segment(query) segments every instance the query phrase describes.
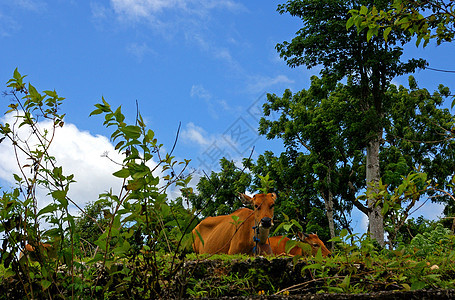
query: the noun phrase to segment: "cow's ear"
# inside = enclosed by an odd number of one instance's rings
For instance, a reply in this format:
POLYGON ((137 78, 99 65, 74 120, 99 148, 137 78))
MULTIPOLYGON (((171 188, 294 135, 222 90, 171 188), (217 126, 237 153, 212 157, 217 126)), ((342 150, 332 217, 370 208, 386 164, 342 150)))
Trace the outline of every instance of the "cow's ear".
POLYGON ((276 193, 273 192, 272 194, 271 192, 273 200, 276 200, 277 196, 276 193))
POLYGON ((307 238, 310 236, 308 234, 300 232, 297 233, 299 239, 302 241, 306 240, 304 239, 307 238))
POLYGON ((248 195, 241 193, 239 193, 239 197, 241 201, 244 205, 250 205, 252 204, 252 200, 253 198, 248 196, 248 195))

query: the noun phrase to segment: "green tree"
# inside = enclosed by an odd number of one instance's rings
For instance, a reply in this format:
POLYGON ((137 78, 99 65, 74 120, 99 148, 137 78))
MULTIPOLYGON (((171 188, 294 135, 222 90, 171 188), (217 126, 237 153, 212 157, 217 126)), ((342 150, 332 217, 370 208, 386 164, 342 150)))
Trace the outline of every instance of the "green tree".
POLYGON ((274 95, 268 95, 268 102, 264 106, 264 112, 267 117, 272 110, 281 114, 278 120, 262 118, 260 122, 260 133, 265 135, 269 139, 278 138, 282 139, 287 151, 280 156, 280 162, 285 158, 294 160, 289 164, 274 167, 288 177, 296 177, 283 180, 285 189, 297 191, 301 203, 299 208, 306 207, 301 213, 308 214, 311 206, 321 204, 327 215, 328 229, 331 238, 335 236, 336 220, 342 227, 349 228, 346 216, 351 210, 354 204, 366 211, 359 203, 354 201, 356 192, 363 182, 359 175, 363 154, 358 150, 358 144, 353 133, 349 130, 343 131, 347 126, 345 118, 345 112, 350 111, 352 120, 357 119, 352 104, 344 100, 348 97, 347 90, 341 84, 336 91, 330 91, 325 81, 313 76, 311 86, 308 90, 303 90, 293 95, 288 89, 281 98, 274 95), (287 182, 291 185, 286 187, 287 182))
MULTIPOLYGON (((311 166, 303 153, 290 149, 282 153, 277 158, 271 151, 267 151, 263 154, 259 156, 255 162, 248 165, 254 175, 253 186, 259 186, 259 175, 268 174, 274 181, 274 188, 279 192, 275 207, 276 207, 274 221, 278 229, 281 222, 291 219, 295 220, 302 228, 306 232, 317 232, 322 240, 327 240, 331 238, 327 219, 324 215, 324 204, 318 196, 317 190, 314 184, 314 178, 312 175, 311 166), (311 218, 316 215, 319 218, 311 218)), ((288 232, 278 232, 285 235, 288 232)), ((294 229, 300 230, 298 227, 294 229)))
POLYGON ((81 214, 80 216, 75 219, 75 228, 74 233, 76 237, 80 240, 80 244, 83 252, 85 253, 84 256, 92 256, 92 254, 96 248, 96 244, 95 243, 98 239, 104 232, 108 225, 110 214, 110 206, 108 203, 96 202, 91 202, 86 204, 84 208, 85 214, 81 214))
POLYGON ((233 212, 242 206, 241 202, 238 198, 238 193, 244 193, 249 187, 251 183, 251 175, 243 170, 238 168, 233 161, 230 161, 223 157, 220 161, 221 169, 219 173, 212 171, 210 175, 206 177, 201 177, 197 185, 197 193, 189 193, 183 194, 187 199, 193 208, 201 212, 202 217, 215 216, 229 214, 233 212))
MULTIPOLYGON (((290 202, 290 207, 304 214, 303 218, 285 210, 290 216, 299 220, 304 219, 313 206, 318 207, 320 197, 325 205, 329 228, 333 237, 334 225, 330 223, 330 218, 345 228, 349 225, 345 217, 354 205, 367 215, 369 209, 356 199, 356 194, 367 187, 365 181, 365 153, 359 150, 363 147, 362 137, 364 128, 370 126, 368 119, 362 116, 363 112, 358 106, 358 100, 355 95, 356 88, 350 80, 347 85, 338 84, 334 90, 325 89, 323 80, 313 76, 311 87, 294 94, 287 90, 281 98, 270 94, 264 108, 264 112, 267 117, 272 110, 280 114, 280 118, 272 120, 262 117, 260 124, 260 132, 270 138, 281 138, 287 150, 277 159, 271 152, 260 156, 254 172, 270 172, 271 176, 277 181, 279 190, 299 194, 297 203, 290 202), (330 215, 330 204, 335 208, 336 213, 330 215)), ((381 215, 386 217, 387 230, 391 246, 398 232, 418 199, 425 195, 433 195, 435 189, 421 188, 415 191, 409 190, 412 185, 402 185, 402 179, 415 169, 419 167, 426 172, 435 185, 442 187, 450 184, 449 178, 455 168, 454 145, 445 139, 434 142, 438 136, 444 136, 445 129, 455 121, 448 110, 438 108, 450 93, 447 88, 441 86, 438 92, 431 94, 426 89, 419 89, 411 76, 410 81, 411 89, 391 85, 386 94, 387 98, 384 122, 384 139, 381 144, 380 166, 384 174, 379 182, 377 193, 368 192, 368 196, 381 205, 381 215), (387 198, 378 191, 385 185, 393 195, 387 198)), ((442 201, 448 198, 434 198, 442 201)))
MULTIPOLYGON (((361 119, 365 126, 360 131, 358 137, 363 143, 361 149, 366 151, 366 183, 376 187, 380 178, 380 167, 379 162, 380 146, 383 139, 386 93, 391 79, 399 75, 405 74, 425 65, 425 61, 412 59, 407 62, 400 62, 402 51, 401 45, 409 41, 409 36, 400 31, 392 33, 388 36, 387 42, 378 36, 367 41, 366 33, 353 30, 346 30, 346 23, 349 17, 347 12, 362 5, 370 6, 375 5, 384 9, 389 5, 389 1, 352 1, 330 0, 317 1, 307 0, 294 0, 278 6, 278 11, 299 17, 303 22, 302 28, 296 33, 296 37, 290 42, 284 42, 276 46, 281 57, 285 59, 290 67, 304 65, 309 68, 319 65, 323 66, 320 74, 327 79, 327 83, 333 85, 343 78, 349 77, 352 83, 350 96, 356 99, 356 105, 362 115, 361 119)), ((375 199, 369 199, 367 207, 370 224, 369 229, 373 237, 383 246, 384 242, 383 220, 380 207, 375 199)))
POLYGON ((419 45, 423 39, 425 47, 431 39, 436 39, 438 45, 444 42, 451 42, 455 34, 455 3, 453 0, 449 1, 439 0, 394 0, 393 3, 387 10, 379 9, 375 6, 369 7, 363 6, 359 9, 353 9, 350 11, 351 17, 347 23, 347 29, 355 25, 358 31, 366 30, 368 39, 378 34, 383 31, 383 36, 386 40, 391 31, 405 31, 417 37, 416 45, 419 45))

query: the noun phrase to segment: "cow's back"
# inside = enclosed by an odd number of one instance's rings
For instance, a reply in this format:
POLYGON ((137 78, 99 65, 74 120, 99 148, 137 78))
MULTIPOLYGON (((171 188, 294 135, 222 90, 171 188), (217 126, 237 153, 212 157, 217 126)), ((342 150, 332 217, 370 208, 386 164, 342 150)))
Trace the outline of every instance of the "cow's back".
POLYGON ((207 253, 211 254, 220 253, 232 254, 243 253, 247 253, 253 249, 253 231, 252 227, 254 224, 253 211, 246 208, 242 208, 229 215, 226 215, 214 217, 208 217, 200 222, 193 231, 194 242, 193 247, 194 251, 199 254, 207 253), (202 243, 198 234, 199 233, 205 243, 202 243), (235 222, 233 216, 237 216, 238 218, 235 222))

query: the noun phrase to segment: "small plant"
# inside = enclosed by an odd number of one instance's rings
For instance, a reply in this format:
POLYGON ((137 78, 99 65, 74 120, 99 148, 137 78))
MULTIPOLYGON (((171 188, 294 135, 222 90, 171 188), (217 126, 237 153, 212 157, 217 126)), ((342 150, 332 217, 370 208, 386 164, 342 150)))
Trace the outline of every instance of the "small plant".
POLYGON ((443 227, 441 223, 438 223, 435 228, 431 231, 416 235, 411 241, 410 245, 406 248, 407 252, 413 253, 414 256, 419 257, 426 257, 430 255, 438 256, 444 253, 452 251, 454 248, 455 237, 451 233, 449 229, 443 227))
POLYGON ((91 115, 104 114, 104 126, 114 128, 111 138, 115 143, 115 149, 123 154, 124 158, 114 176, 123 180, 119 195, 107 191, 83 210, 67 195, 75 179, 73 175, 67 175, 49 150, 57 130, 65 125, 64 114, 60 112, 64 99, 54 91, 39 93, 33 85, 24 83, 24 77, 16 69, 11 80, 7 83, 12 101, 6 112, 7 122, 0 124, 1 142, 5 139, 10 142, 15 152, 20 174, 13 174, 17 187, 10 192, 4 192, 0 199, 1 262, 5 269, 2 282, 11 282, 19 298, 53 298, 55 294, 62 298, 99 297, 103 295, 124 298, 138 297, 157 298, 167 289, 176 293, 185 285, 174 285, 173 278, 183 263, 184 253, 191 245, 191 230, 196 224, 193 213, 178 203, 168 202, 166 191, 171 185, 185 189, 192 177, 184 173, 190 161, 177 162, 171 153, 165 153, 155 137, 153 130, 147 129, 139 111, 135 125, 126 123, 120 107, 113 110, 103 98, 91 115), (76 218, 69 211, 69 205, 75 205, 82 215, 76 218), (164 250, 173 254, 170 260, 163 261, 160 253, 164 250), (47 195, 39 192, 41 190, 47 191, 47 195), (43 228, 45 222, 48 226, 43 228))

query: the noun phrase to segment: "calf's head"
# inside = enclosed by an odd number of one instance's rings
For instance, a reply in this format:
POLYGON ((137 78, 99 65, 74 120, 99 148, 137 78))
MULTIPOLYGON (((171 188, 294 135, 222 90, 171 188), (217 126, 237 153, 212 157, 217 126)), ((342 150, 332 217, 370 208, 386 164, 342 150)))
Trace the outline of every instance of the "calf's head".
POLYGON ((301 241, 306 243, 310 245, 312 250, 312 254, 315 256, 317 253, 319 249, 321 249, 321 253, 323 257, 325 257, 331 254, 330 250, 328 250, 324 243, 320 240, 317 234, 309 234, 298 232, 298 236, 301 241))

